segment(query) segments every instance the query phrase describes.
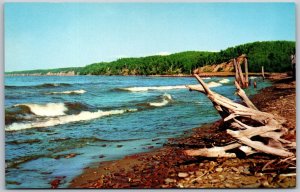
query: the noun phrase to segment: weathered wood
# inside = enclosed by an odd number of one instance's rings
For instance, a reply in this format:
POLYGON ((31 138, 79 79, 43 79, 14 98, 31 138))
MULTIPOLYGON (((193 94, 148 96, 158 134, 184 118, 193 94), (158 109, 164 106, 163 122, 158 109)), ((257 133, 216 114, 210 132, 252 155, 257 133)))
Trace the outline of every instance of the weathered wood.
POLYGON ((258 152, 254 150, 250 147, 246 146, 241 146, 238 148, 246 154, 246 155, 250 155, 258 152))
POLYGON ((237 63, 237 66, 240 79, 241 83, 241 85, 244 89, 245 87, 245 80, 242 70, 240 63, 237 63))
POLYGON ((235 143, 222 147, 218 147, 206 148, 194 150, 185 150, 185 153, 188 155, 193 156, 197 156, 214 157, 236 157, 236 154, 232 153, 228 153, 225 151, 232 149, 237 148, 241 146, 241 144, 235 143))
POLYGON ((243 88, 247 88, 249 86, 248 69, 248 65, 247 58, 244 59, 245 71, 245 78, 241 67, 241 66, 240 62, 236 62, 236 59, 233 59, 234 66, 235 70, 235 78, 239 85, 243 88))
POLYGON ((249 85, 248 69, 248 62, 246 57, 244 61, 245 73, 245 86, 248 87, 249 85))
POLYGON ((296 79, 296 56, 297 55, 293 54, 291 56, 291 61, 292 69, 293 79, 296 79))
POLYGON ((186 85, 187 88, 191 91, 196 91, 200 92, 205 93, 205 91, 201 85, 186 85))
POLYGON ((257 141, 253 141, 250 139, 248 137, 239 135, 236 131, 228 130, 227 131, 228 135, 229 134, 240 141, 241 142, 246 145, 253 148, 258 151, 264 152, 268 154, 271 154, 283 157, 286 157, 293 156, 293 153, 289 152, 285 150, 280 149, 272 147, 269 146, 264 144, 261 142, 257 141))
POLYGON ((196 75, 194 75, 200 84, 201 84, 207 95, 212 95, 212 92, 206 84, 199 76, 195 74, 196 75))
POLYGON ((262 66, 262 73, 263 81, 265 79, 264 68, 264 66, 262 66))
POLYGON ((237 148, 244 152, 247 156, 248 155, 258 152, 262 152, 283 157, 295 156, 294 152, 288 151, 291 149, 295 149, 296 144, 281 138, 285 132, 285 128, 283 127, 284 119, 265 112, 259 111, 241 88, 237 80, 235 83, 237 89, 237 93, 247 106, 235 102, 221 95, 210 90, 203 80, 197 75, 195 75, 196 78, 201 85, 202 86, 188 85, 186 86, 187 88, 206 94, 225 122, 228 122, 232 125, 226 130, 228 134, 235 138, 238 142, 233 143, 226 146, 215 146, 211 148, 207 148, 194 150, 186 150, 185 153, 192 156, 221 157, 235 157, 235 154, 226 152, 228 150, 237 148), (268 144, 264 144, 258 140, 253 140, 254 136, 261 138, 267 139, 268 144), (256 127, 250 124, 256 121, 256 127))
MULTIPOLYGON (((237 92, 236 92, 245 103, 247 106, 253 109, 257 110, 257 109, 253 103, 251 101, 246 95, 244 91, 245 90, 242 90, 237 81, 235 81, 235 85, 237 89, 237 92)), ((248 83, 247 84, 248 86, 248 83)))
POLYGON ((236 60, 235 57, 233 60, 235 72, 235 77, 236 81, 240 84, 240 80, 239 73, 236 60))

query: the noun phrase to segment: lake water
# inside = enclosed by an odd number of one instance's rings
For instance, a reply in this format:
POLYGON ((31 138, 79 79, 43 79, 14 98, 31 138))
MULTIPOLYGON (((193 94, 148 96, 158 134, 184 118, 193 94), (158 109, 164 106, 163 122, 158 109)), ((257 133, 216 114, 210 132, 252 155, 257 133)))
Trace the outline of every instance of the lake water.
MULTIPOLYGON (((64 179, 60 187, 65 188, 74 177, 82 173, 84 167, 96 162, 119 159, 129 154, 148 151, 161 146, 168 138, 180 136, 185 131, 219 119, 218 115, 211 103, 204 95, 197 92, 189 92, 183 85, 190 84, 198 84, 195 78, 137 77, 107 76, 74 76, 68 77, 46 76, 18 76, 5 78, 5 140, 6 184, 7 188, 50 188, 50 182, 56 178, 64 179), (68 154, 78 154, 74 158, 68 154)), ((237 96, 234 95, 235 89, 232 78, 209 78, 204 80, 213 90, 231 99, 238 100, 237 96)), ((245 91, 249 95, 253 95, 260 89, 271 84, 268 80, 263 82, 257 77, 258 89, 249 88, 245 91)))

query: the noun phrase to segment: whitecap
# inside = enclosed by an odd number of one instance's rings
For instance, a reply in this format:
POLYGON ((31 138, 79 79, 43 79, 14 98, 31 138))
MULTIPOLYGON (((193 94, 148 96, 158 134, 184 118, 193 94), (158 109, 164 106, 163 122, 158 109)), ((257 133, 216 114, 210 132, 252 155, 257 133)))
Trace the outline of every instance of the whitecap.
POLYGON ((82 94, 86 93, 86 91, 82 89, 80 90, 76 90, 68 91, 56 92, 52 92, 46 94, 82 94))
POLYGON ((30 108, 30 111, 36 115, 41 116, 47 116, 51 117, 52 116, 56 116, 65 115, 65 113, 68 109, 65 105, 64 103, 56 103, 38 104, 33 104, 27 103, 29 104, 24 103, 26 104, 18 104, 14 106, 26 106, 30 108))
POLYGON ((124 90, 134 92, 140 92, 152 90, 167 90, 178 89, 182 89, 187 88, 183 85, 180 85, 176 86, 159 86, 153 87, 155 86, 151 87, 136 87, 122 88, 119 89, 124 90))
MULTIPOLYGON (((154 90, 164 90, 181 89, 186 89, 186 86, 184 85, 177 85, 175 86, 161 86, 145 87, 134 87, 122 88, 119 89, 132 92, 144 92, 154 90)), ((214 82, 210 82, 206 84, 210 87, 214 87, 221 86, 222 84, 214 82)), ((199 85, 198 83, 197 85, 199 85)))
POLYGON ((64 124, 81 121, 86 121, 99 118, 104 116, 108 116, 113 115, 122 114, 126 112, 133 112, 138 110, 136 109, 123 109, 119 110, 103 111, 99 110, 95 112, 85 111, 80 112, 82 113, 72 115, 68 115, 53 117, 38 120, 34 122, 14 123, 5 127, 5 131, 15 131, 33 128, 44 127, 54 126, 64 124))
POLYGON ((231 82, 230 81, 229 79, 228 79, 223 79, 218 82, 224 84, 231 82))
POLYGON ((220 83, 218 83, 213 81, 208 83, 207 82, 208 87, 212 88, 213 87, 218 87, 223 85, 220 83))
POLYGON ((163 100, 160 102, 150 102, 149 105, 152 106, 157 107, 161 107, 167 105, 171 100, 172 102, 172 96, 170 94, 166 94, 166 92, 163 96, 163 100))

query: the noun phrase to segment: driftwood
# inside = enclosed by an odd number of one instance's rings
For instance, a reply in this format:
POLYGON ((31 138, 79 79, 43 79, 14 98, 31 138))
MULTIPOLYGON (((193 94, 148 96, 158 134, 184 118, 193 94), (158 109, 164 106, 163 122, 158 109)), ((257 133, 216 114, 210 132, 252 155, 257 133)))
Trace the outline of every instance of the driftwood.
POLYGON ((238 61, 237 66, 238 74, 240 78, 240 83, 242 87, 245 87, 245 77, 244 77, 242 69, 240 64, 238 61))
POLYGON ((233 60, 235 72, 235 79, 238 83, 239 84, 241 85, 241 79, 239 71, 239 68, 235 58, 233 60))
POLYGON ((264 66, 262 66, 262 75, 263 81, 265 79, 264 68, 264 66))
POLYGON ((248 61, 246 57, 244 61, 245 73, 245 87, 248 87, 249 85, 248 70, 248 61))
POLYGON ((185 150, 185 154, 192 156, 219 157, 236 157, 235 153, 226 152, 233 149, 238 149, 248 155, 259 152, 287 158, 292 158, 296 155, 291 151, 295 149, 296 144, 281 138, 287 130, 283 127, 284 119, 265 112, 259 111, 241 88, 237 80, 235 83, 237 90, 237 94, 242 99, 246 106, 235 102, 209 89, 205 82, 197 75, 194 75, 200 84, 199 86, 191 85, 187 85, 187 88, 191 90, 200 92, 206 95, 211 101, 218 112, 225 122, 228 122, 230 126, 227 128, 226 132, 238 141, 224 146, 215 146, 211 148, 198 149, 194 150, 185 150))
POLYGON ((292 69, 293 79, 297 78, 296 77, 296 56, 297 55, 293 54, 291 56, 291 61, 292 69))
POLYGON ((247 88, 249 86, 248 69, 248 61, 246 57, 245 56, 243 63, 244 61, 244 64, 245 76, 244 76, 241 66, 240 62, 237 62, 235 58, 234 57, 233 61, 235 72, 235 79, 240 86, 240 87, 245 88, 247 88))
POLYGON ((240 87, 245 88, 247 88, 249 86, 248 69, 248 62, 246 57, 244 60, 245 76, 244 76, 241 66, 239 62, 236 62, 236 61, 235 57, 233 60, 235 72, 235 79, 240 86, 240 87))

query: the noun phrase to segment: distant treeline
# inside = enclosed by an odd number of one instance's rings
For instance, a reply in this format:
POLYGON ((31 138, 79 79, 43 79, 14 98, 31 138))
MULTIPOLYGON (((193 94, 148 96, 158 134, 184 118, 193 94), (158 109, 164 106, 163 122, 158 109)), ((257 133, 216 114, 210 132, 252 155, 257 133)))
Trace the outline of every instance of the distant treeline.
POLYGON ((206 65, 217 64, 224 62, 241 55, 246 54, 248 58, 249 70, 251 72, 261 72, 261 66, 264 66, 266 72, 286 72, 291 70, 291 65, 290 56, 295 53, 295 42, 291 41, 266 41, 264 42, 257 42, 249 43, 228 48, 219 52, 191 51, 182 52, 164 56, 157 55, 137 58, 122 58, 115 61, 94 63, 83 67, 63 68, 43 70, 36 70, 12 72, 8 72, 5 74, 20 74, 24 73, 27 74, 38 73, 45 74, 49 72, 54 73, 74 71, 76 74, 83 75, 91 74, 92 75, 164 75, 187 74, 191 74, 195 69, 206 65))

